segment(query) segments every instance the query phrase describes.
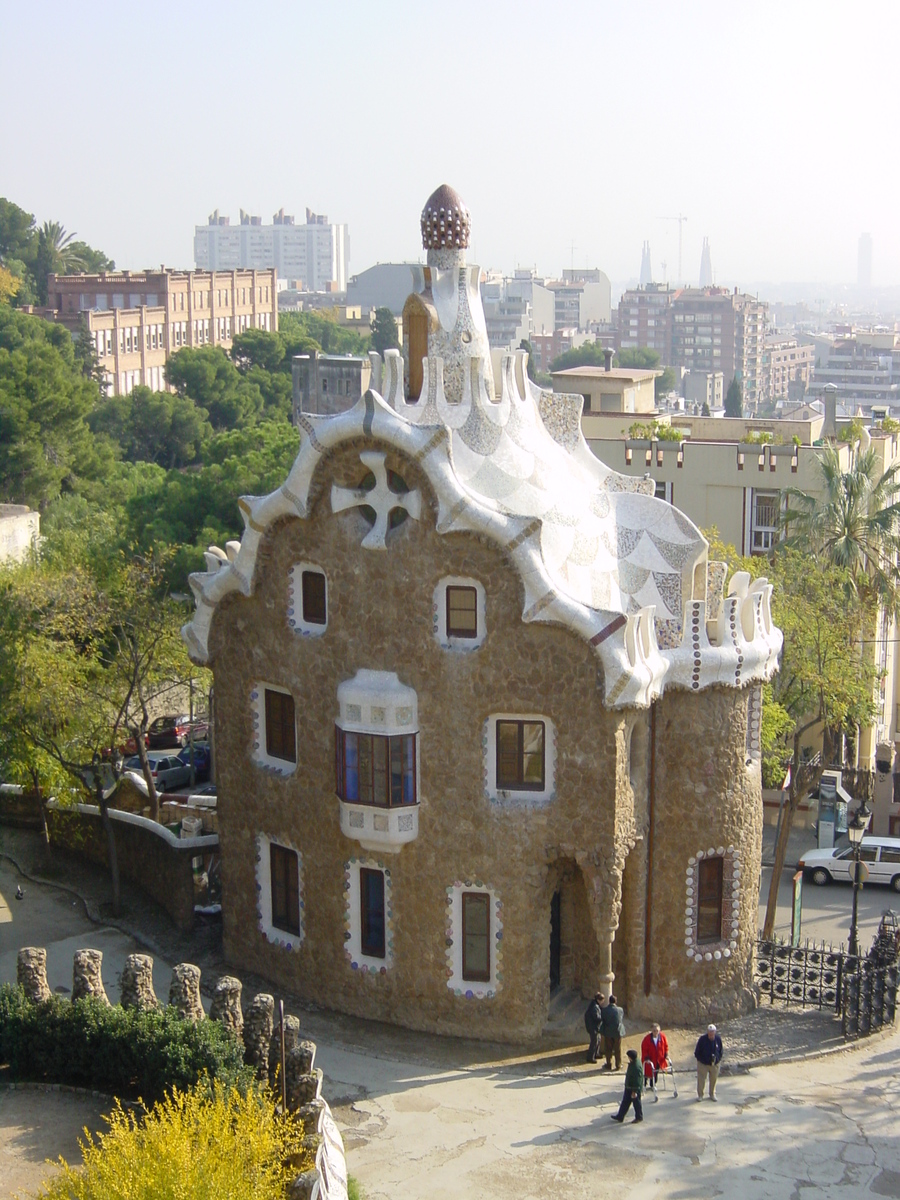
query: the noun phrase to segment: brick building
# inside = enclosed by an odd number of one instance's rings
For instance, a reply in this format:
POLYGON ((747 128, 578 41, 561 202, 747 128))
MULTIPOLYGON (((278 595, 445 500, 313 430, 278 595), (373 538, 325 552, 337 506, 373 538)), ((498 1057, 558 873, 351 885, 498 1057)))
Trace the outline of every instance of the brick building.
POLYGON ((111 272, 91 275, 49 276, 48 305, 40 314, 62 323, 78 336, 84 318, 105 372, 110 394, 129 394, 134 386, 142 384, 156 390, 166 389, 165 366, 168 356, 184 346, 220 345, 229 351, 234 335, 251 328, 277 331, 277 273, 273 270, 240 270, 216 272, 183 272, 164 270, 157 272, 111 272))

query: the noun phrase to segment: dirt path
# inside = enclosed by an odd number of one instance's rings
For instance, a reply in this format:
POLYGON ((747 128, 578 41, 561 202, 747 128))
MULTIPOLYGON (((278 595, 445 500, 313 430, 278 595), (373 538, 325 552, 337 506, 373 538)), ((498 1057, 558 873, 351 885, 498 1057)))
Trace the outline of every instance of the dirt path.
POLYGON ((35 1088, 0 1092, 0 1196, 7 1198, 38 1195, 42 1182, 56 1173, 56 1168, 45 1160, 62 1155, 70 1163, 81 1162, 78 1142, 86 1125, 93 1133, 107 1130, 101 1115, 109 1109, 109 1100, 71 1092, 46 1092, 35 1088))

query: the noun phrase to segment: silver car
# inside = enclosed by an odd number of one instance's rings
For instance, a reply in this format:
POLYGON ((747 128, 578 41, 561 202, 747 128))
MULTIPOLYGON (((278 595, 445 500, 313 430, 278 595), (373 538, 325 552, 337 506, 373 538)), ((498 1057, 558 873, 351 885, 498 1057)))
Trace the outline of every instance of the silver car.
MULTIPOLYGON (((860 861, 866 864, 868 882, 888 885, 900 893, 900 839, 889 837, 863 837, 860 849, 860 861)), ((854 853, 851 845, 830 849, 815 849, 805 852, 799 860, 798 866, 816 884, 821 886, 833 881, 852 882, 854 853)))
MULTIPOLYGON (((158 752, 149 751, 147 755, 157 793, 163 793, 183 786, 190 783, 190 766, 174 755, 158 752)), ((133 756, 125 761, 124 768, 140 774, 142 770, 139 756, 133 756)))

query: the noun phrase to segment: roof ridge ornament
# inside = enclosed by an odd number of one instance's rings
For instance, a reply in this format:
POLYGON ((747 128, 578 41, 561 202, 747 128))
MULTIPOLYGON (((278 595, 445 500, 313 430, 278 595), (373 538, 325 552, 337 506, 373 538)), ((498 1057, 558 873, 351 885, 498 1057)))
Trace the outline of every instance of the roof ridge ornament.
POLYGON ((447 184, 442 184, 427 200, 421 215, 421 230, 424 250, 447 248, 466 249, 468 245, 471 219, 469 211, 457 192, 447 184))

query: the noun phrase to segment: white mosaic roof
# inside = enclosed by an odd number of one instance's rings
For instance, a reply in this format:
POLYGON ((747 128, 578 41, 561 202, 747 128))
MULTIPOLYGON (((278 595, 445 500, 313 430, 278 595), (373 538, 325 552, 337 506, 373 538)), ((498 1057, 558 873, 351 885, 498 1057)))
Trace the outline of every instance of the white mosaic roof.
MULTIPOLYGON (((697 690, 716 684, 736 687, 772 677, 783 639, 771 621, 768 582, 737 576, 725 596, 725 567, 707 562, 708 545, 697 527, 676 508, 654 497, 654 482, 613 473, 591 453, 581 431, 582 396, 541 391, 527 379, 525 352, 504 355, 499 399, 492 393, 490 364, 463 349, 480 314, 480 297, 475 290, 476 314, 470 300, 441 322, 443 338, 454 347, 453 392, 445 394, 443 357, 425 358, 422 394, 413 405, 406 401, 402 358, 398 351, 386 351, 380 393, 370 390, 351 410, 331 416, 300 415, 301 448, 285 486, 267 497, 240 500, 246 527, 241 543, 207 553, 208 572, 190 577, 198 608, 184 635, 194 658, 206 662, 208 630, 217 601, 231 590, 251 593, 257 546, 270 522, 289 513, 305 519, 312 475, 323 453, 362 436, 373 446, 361 453, 361 467, 371 467, 386 446, 414 459, 425 472, 438 499, 438 533, 473 529, 494 539, 518 567, 525 589, 523 620, 564 624, 590 643, 602 666, 604 702, 610 707, 646 706, 668 685, 697 690)), ((360 553, 392 544, 374 492, 379 519, 360 553)), ((333 512, 357 502, 347 488, 332 490, 333 512)), ((411 517, 419 517, 418 493, 406 505, 411 517)))

